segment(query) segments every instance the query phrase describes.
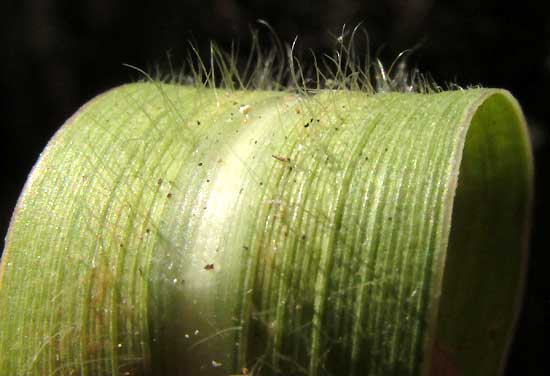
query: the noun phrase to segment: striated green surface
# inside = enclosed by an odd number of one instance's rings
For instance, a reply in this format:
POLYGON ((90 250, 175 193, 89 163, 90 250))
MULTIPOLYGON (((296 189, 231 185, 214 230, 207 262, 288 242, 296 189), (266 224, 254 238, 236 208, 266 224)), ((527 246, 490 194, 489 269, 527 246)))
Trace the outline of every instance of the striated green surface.
POLYGON ((30 176, 12 219, 2 262, 0 280, 0 367, 6 375, 225 375, 241 373, 244 367, 255 375, 418 375, 440 367, 470 375, 495 375, 501 371, 517 313, 523 278, 532 169, 524 119, 515 100, 503 90, 479 89, 428 94, 375 94, 326 90, 307 98, 280 92, 210 90, 163 84, 143 83, 123 86, 97 97, 78 111, 52 139, 30 176))

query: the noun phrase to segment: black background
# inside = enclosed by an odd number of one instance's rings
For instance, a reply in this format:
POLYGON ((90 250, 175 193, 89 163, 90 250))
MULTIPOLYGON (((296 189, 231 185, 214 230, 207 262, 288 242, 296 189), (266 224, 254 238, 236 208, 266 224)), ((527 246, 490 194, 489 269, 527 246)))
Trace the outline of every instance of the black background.
POLYGON ((362 21, 370 36, 372 52, 380 51, 387 63, 401 51, 421 42, 421 47, 413 56, 414 63, 424 72, 429 72, 438 83, 455 82, 463 86, 470 84, 506 88, 516 96, 522 105, 530 125, 536 161, 536 197, 528 280, 522 313, 509 361, 507 375, 550 375, 549 352, 544 347, 550 326, 550 281, 547 270, 550 259, 544 212, 550 210, 547 193, 550 113, 550 19, 543 1, 520 1, 508 4, 498 0, 483 1, 389 0, 385 1, 331 0, 308 1, 262 0, 251 1, 219 0, 157 1, 144 4, 134 1, 92 0, 69 1, 37 0, 9 1, 1 0, 0 5, 0 174, 1 178, 0 205, 0 233, 6 234, 10 216, 27 175, 42 149, 56 130, 80 105, 108 88, 137 79, 136 73, 121 65, 127 63, 146 69, 166 64, 168 53, 177 67, 187 52, 187 40, 194 39, 200 50, 205 51, 211 38, 227 48, 232 40, 239 39, 244 51, 249 41, 249 27, 257 27, 257 18, 269 21, 282 40, 289 42, 299 35, 298 49, 325 51, 335 45, 330 33, 338 34, 344 24, 353 26, 362 21))

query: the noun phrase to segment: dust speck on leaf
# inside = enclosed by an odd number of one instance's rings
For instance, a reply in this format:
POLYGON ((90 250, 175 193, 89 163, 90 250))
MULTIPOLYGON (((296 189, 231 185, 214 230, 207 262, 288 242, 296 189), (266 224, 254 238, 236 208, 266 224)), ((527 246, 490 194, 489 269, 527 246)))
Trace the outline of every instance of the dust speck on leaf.
POLYGON ((250 105, 241 105, 239 108, 239 112, 244 115, 246 116, 247 115, 251 112, 251 108, 252 109, 250 105))
POLYGON ((272 155, 273 158, 282 162, 290 162, 290 158, 288 157, 281 156, 277 155, 272 155))

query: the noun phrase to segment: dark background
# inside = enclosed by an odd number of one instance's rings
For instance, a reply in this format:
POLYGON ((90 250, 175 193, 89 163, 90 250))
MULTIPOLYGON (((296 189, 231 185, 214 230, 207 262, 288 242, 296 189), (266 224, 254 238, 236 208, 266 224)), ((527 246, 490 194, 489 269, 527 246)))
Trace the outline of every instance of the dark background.
POLYGON ((70 1, 36 0, 11 1, 1 0, 0 5, 0 166, 0 234, 6 234, 10 216, 27 175, 42 149, 59 126, 83 103, 106 89, 136 79, 136 73, 121 65, 127 63, 146 69, 166 64, 168 52, 175 67, 179 66, 187 51, 187 41, 192 38, 203 52, 212 38, 227 48, 234 39, 240 39, 244 51, 249 41, 249 29, 259 18, 268 20, 283 41, 290 42, 299 35, 299 49, 327 50, 335 45, 330 33, 338 34, 344 24, 353 26, 362 21, 370 36, 372 52, 380 51, 387 64, 401 51, 422 42, 412 58, 421 71, 428 72, 440 83, 453 81, 460 85, 477 84, 508 89, 517 97, 523 107, 530 126, 534 147, 537 175, 534 225, 532 231, 531 256, 524 306, 509 361, 507 375, 550 375, 546 337, 550 332, 550 279, 547 271, 550 260, 548 234, 544 227, 544 212, 550 210, 548 202, 548 167, 550 112, 550 19, 544 5, 546 1, 519 1, 508 4, 498 0, 465 0, 459 1, 409 0, 366 1, 352 0, 260 0, 252 1, 218 0, 158 1, 142 5, 135 1, 91 0, 70 1))

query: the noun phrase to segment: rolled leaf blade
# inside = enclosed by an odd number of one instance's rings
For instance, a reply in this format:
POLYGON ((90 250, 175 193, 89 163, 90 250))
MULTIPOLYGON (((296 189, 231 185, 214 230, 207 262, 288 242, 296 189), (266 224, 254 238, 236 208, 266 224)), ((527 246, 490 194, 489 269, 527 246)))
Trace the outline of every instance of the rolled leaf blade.
POLYGON ((481 89, 424 94, 323 91, 308 97, 269 91, 228 91, 152 83, 137 83, 116 88, 92 100, 67 121, 46 148, 30 176, 14 214, 6 242, 0 278, 0 368, 9 374, 156 375, 229 375, 248 370, 256 375, 285 374, 331 375, 428 374, 442 368, 455 374, 486 375, 501 373, 520 301, 524 268, 533 161, 519 104, 505 90, 481 89))

